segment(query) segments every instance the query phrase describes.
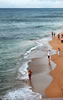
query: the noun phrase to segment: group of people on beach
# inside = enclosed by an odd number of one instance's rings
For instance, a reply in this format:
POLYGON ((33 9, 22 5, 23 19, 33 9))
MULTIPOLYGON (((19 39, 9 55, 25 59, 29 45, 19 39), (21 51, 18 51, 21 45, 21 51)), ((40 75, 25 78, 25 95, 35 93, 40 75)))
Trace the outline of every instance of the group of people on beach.
MULTIPOLYGON (((48 60, 50 66, 51 53, 51 50, 48 50, 48 60)), ((59 57, 60 55, 60 48, 58 48, 57 53, 59 57)))
MULTIPOLYGON (((51 50, 49 48, 48 53, 48 60, 50 66, 51 53, 51 50)), ((29 80, 31 80, 31 78, 32 72, 30 68, 28 71, 29 80)), ((57 52, 58 56, 60 56, 60 49, 59 46, 57 52)), ((56 36, 55 32, 52 32, 52 39, 56 36)), ((57 37, 59 41, 60 39, 60 34, 57 34, 57 37)), ((61 42, 63 42, 63 33, 61 36, 61 42)))
MULTIPOLYGON (((56 34, 54 33, 56 32, 52 32, 52 40, 54 38, 56 34)), ((60 39, 60 34, 57 34, 58 39, 60 39)))
MULTIPOLYGON (((48 50, 48 61, 50 65, 51 54, 51 50, 48 50)), ((60 56, 60 49, 59 46, 57 52, 58 56, 60 56)), ((55 32, 52 32, 52 40, 55 36, 55 32)), ((57 34, 57 37, 59 41, 60 39, 60 34, 57 34)), ((63 33, 61 36, 61 42, 63 42, 63 33)))
MULTIPOLYGON (((61 42, 63 42, 63 34, 59 35, 61 34, 57 34, 57 37, 59 41, 61 38, 61 42)), ((54 33, 56 32, 52 32, 52 40, 54 38, 56 34, 54 33)))

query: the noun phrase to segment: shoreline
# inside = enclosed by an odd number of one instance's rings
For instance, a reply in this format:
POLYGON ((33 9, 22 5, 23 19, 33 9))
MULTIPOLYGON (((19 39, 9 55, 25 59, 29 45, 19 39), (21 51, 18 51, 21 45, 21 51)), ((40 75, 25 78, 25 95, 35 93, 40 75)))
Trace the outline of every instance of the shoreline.
MULTIPOLYGON (((42 96, 42 98, 47 98, 47 95, 45 93, 46 88, 49 86, 53 79, 51 75, 49 75, 49 73, 53 68, 54 70, 55 65, 51 60, 51 66, 49 66, 48 61, 48 59, 47 52, 50 47, 49 47, 44 51, 42 51, 43 53, 43 55, 39 57, 33 58, 32 59, 32 60, 29 64, 28 62, 29 68, 30 69, 32 70, 32 77, 31 81, 28 81, 28 83, 32 88, 31 87, 32 91, 40 93, 42 96), (45 64, 45 62, 46 62, 46 63, 45 64)), ((40 50, 39 52, 41 53, 40 50)), ((48 45, 49 46, 49 43, 48 45)))
POLYGON ((53 78, 53 80, 46 90, 47 91, 45 91, 48 98, 62 98, 63 96, 63 62, 62 64, 63 60, 63 43, 61 43, 61 41, 57 39, 57 37, 54 38, 54 39, 49 42, 53 49, 55 50, 59 49, 57 48, 59 47, 61 51, 60 50, 60 55, 59 57, 57 53, 51 56, 53 57, 51 58, 54 63, 56 64, 56 68, 50 72, 50 74, 53 78))

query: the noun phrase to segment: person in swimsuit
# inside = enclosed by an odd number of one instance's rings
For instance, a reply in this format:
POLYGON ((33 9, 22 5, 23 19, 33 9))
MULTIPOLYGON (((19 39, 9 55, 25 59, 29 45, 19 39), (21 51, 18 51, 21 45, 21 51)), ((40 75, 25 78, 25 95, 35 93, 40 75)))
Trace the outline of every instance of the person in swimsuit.
POLYGON ((31 78, 32 72, 30 68, 28 71, 29 80, 31 80, 31 78))
POLYGON ((48 50, 48 59, 50 65, 50 50, 48 50))
POLYGON ((60 48, 58 48, 58 56, 60 56, 60 48))

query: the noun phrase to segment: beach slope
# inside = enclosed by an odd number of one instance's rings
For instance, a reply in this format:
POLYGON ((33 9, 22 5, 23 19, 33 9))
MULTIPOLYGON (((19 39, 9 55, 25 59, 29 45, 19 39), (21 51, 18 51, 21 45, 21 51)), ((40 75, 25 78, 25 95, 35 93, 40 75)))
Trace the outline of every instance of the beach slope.
POLYGON ((51 45, 53 49, 57 50, 59 46, 60 50, 60 56, 56 55, 58 54, 52 55, 52 61, 56 64, 56 68, 49 73, 53 76, 53 80, 46 90, 46 94, 48 98, 58 98, 63 97, 63 42, 62 44, 60 39, 59 41, 56 36, 51 42, 50 40, 50 45, 51 45))

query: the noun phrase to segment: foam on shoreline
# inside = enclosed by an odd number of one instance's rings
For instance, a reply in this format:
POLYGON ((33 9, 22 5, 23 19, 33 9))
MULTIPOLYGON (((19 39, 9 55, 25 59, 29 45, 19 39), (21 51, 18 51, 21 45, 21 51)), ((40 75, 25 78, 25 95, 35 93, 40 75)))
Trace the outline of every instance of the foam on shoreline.
MULTIPOLYGON (((3 100, 9 99, 10 100, 10 99, 13 100, 17 100, 16 98, 18 98, 18 100, 20 100, 22 96, 23 99, 24 97, 24 100, 25 100, 24 96, 24 95, 25 94, 21 95, 22 91, 24 94, 25 92, 28 93, 26 92, 30 93, 28 95, 32 97, 30 97, 31 99, 29 100, 34 100, 35 98, 33 97, 36 97, 36 100, 40 100, 41 98, 41 96, 46 97, 45 94, 45 88, 47 88, 47 86, 51 83, 52 79, 52 77, 48 74, 50 71, 51 70, 49 65, 48 64, 47 52, 48 48, 51 48, 49 44, 48 45, 48 41, 50 38, 46 38, 42 39, 38 41, 36 41, 37 45, 37 46, 32 48, 28 51, 27 52, 24 56, 28 56, 23 58, 25 59, 25 61, 19 69, 18 71, 17 78, 15 79, 22 80, 28 80, 28 74, 27 70, 29 66, 30 67, 32 71, 32 85, 30 85, 29 81, 28 84, 29 85, 31 86, 31 95, 30 92, 30 88, 25 89, 27 88, 24 87, 23 89, 18 89, 11 91, 13 90, 7 91, 9 92, 5 94, 7 95, 5 95, 3 100), (18 97, 17 95, 18 93, 18 97), (24 92, 23 91, 24 89, 24 92), (37 99, 38 98, 40 99, 37 99)), ((26 96, 27 94, 25 96, 27 99, 26 100, 29 98, 26 96)), ((51 64, 53 65, 52 61, 51 64)))
POLYGON ((48 62, 47 53, 48 49, 51 49, 53 55, 54 53, 55 55, 56 51, 52 49, 48 43, 47 39, 46 42, 44 38, 44 47, 46 47, 42 49, 38 49, 40 50, 35 52, 38 54, 34 55, 37 57, 33 58, 33 56, 29 56, 32 60, 29 64, 29 66, 32 71, 32 82, 31 80, 32 84, 31 87, 32 85, 32 90, 37 92, 41 94, 42 94, 43 98, 45 98, 46 97, 45 92, 45 90, 52 81, 53 79, 49 74, 50 71, 54 69, 56 65, 51 61, 51 66, 49 66, 48 62), (41 56, 36 56, 36 55, 40 55, 41 56))

